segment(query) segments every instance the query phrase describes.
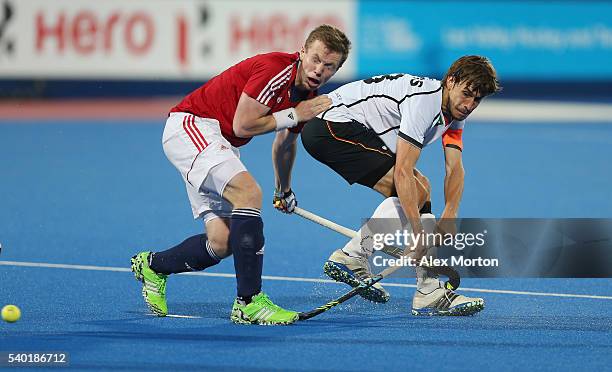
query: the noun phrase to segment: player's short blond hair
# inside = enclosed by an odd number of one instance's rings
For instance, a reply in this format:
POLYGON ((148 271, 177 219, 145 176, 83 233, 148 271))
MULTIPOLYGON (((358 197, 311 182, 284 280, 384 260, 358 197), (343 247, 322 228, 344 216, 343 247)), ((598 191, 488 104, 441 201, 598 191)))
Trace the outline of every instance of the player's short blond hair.
POLYGON ((446 73, 442 81, 446 83, 448 78, 452 77, 455 85, 465 81, 468 87, 476 92, 479 96, 484 97, 499 92, 502 88, 497 78, 497 74, 492 64, 488 58, 476 55, 464 56, 456 60, 450 67, 446 73))
POLYGON ((343 32, 334 26, 323 24, 312 30, 306 40, 304 45, 306 50, 316 39, 323 42, 328 49, 342 55, 338 68, 341 67, 348 57, 351 46, 351 42, 343 32))

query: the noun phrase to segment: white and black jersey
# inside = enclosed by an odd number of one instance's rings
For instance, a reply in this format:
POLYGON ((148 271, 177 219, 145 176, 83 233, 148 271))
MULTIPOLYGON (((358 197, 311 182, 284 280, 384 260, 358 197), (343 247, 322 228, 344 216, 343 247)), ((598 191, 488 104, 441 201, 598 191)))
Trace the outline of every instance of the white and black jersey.
POLYGON ((398 136, 420 148, 430 144, 449 130, 454 133, 455 140, 451 140, 458 149, 462 150, 461 134, 465 121, 446 121, 441 111, 442 93, 441 81, 405 74, 391 74, 378 76, 346 84, 328 94, 332 101, 332 106, 317 117, 324 120, 337 123, 348 122, 359 122, 374 131, 392 152, 396 152, 397 140, 398 136))

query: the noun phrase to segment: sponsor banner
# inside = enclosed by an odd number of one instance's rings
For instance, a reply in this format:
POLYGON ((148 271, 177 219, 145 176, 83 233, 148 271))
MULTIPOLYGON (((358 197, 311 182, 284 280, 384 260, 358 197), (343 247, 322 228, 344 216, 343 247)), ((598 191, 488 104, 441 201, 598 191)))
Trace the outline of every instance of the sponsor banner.
MULTIPOLYGON (((133 0, 129 1, 113 0, 96 1, 82 0, 0 0, 0 78, 23 78, 42 77, 92 79, 102 78, 125 79, 208 79, 231 65, 255 54, 273 51, 297 52, 311 29, 323 23, 333 24, 346 31, 349 37, 353 39, 354 3, 349 1, 301 1, 282 3, 275 1, 133 0)), ((354 57, 349 59, 337 75, 340 79, 354 76, 354 57)))
POLYGON ((488 56, 494 63, 502 80, 549 80, 612 79, 612 3, 595 1, 588 2, 547 2, 475 1, 467 3, 410 1, 406 2, 388 1, 383 2, 361 1, 358 6, 358 16, 359 28, 356 43, 360 45, 358 73, 360 77, 397 72, 406 72, 440 78, 453 61, 465 54, 479 54, 488 56))
POLYGON ((423 218, 423 231, 413 233, 407 222, 394 219, 370 219, 361 229, 361 247, 369 253, 372 266, 377 267, 376 272, 391 266, 406 266, 399 269, 397 276, 414 276, 416 264, 452 266, 462 277, 523 277, 612 278, 612 219, 479 219, 471 218, 452 220, 448 219, 437 221, 423 218), (417 244, 430 247, 427 255, 418 261, 411 256, 417 244), (408 257, 402 257, 403 252, 412 252, 408 257))

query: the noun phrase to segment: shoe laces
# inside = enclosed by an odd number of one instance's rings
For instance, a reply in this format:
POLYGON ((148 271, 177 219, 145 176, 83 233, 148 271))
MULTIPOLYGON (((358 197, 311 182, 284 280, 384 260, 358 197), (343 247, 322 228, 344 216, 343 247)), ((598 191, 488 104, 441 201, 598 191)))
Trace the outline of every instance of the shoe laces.
POLYGON ((364 268, 361 270, 358 269, 353 271, 355 274, 359 280, 364 281, 370 279, 371 279, 372 275, 371 270, 368 259, 364 257, 358 257, 357 260, 359 260, 360 264, 360 268, 364 268))
POLYGON ((459 295, 452 290, 445 288, 444 296, 448 302, 449 306, 451 305, 453 300, 457 298, 459 295))
POLYGON ((258 298, 257 302, 260 303, 266 307, 272 309, 276 311, 282 310, 279 306, 273 303, 268 296, 264 293, 262 293, 258 298))

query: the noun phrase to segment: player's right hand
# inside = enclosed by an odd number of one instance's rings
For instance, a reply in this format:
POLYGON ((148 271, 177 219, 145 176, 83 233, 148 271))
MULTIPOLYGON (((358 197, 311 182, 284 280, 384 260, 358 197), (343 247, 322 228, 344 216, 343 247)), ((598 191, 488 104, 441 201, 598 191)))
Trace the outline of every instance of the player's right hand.
POLYGON ((321 95, 311 99, 300 102, 295 108, 298 119, 297 122, 305 122, 313 118, 319 114, 326 110, 330 107, 332 102, 330 98, 326 95, 321 95))
POLYGON ((289 191, 285 192, 280 191, 275 189, 273 200, 273 204, 276 209, 284 213, 292 213, 297 205, 297 200, 291 188, 289 191))

